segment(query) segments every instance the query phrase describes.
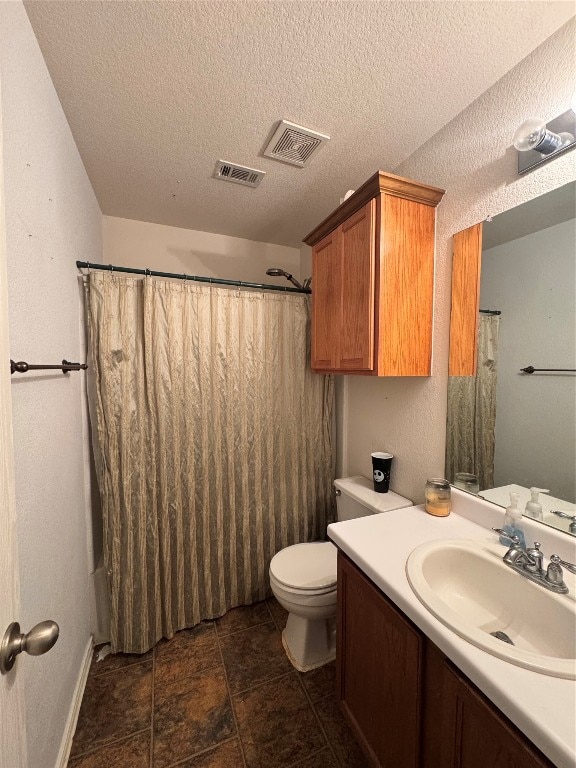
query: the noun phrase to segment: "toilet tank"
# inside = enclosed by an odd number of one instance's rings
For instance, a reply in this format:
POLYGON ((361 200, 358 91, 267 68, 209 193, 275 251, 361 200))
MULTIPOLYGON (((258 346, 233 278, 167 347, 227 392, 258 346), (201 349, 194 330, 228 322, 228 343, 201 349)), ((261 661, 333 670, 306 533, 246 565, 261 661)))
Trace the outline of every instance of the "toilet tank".
POLYGON ((384 493, 378 493, 374 491, 372 481, 362 476, 354 476, 335 480, 334 485, 336 489, 337 507, 337 520, 340 522, 400 508, 413 506, 412 501, 391 491, 384 493))

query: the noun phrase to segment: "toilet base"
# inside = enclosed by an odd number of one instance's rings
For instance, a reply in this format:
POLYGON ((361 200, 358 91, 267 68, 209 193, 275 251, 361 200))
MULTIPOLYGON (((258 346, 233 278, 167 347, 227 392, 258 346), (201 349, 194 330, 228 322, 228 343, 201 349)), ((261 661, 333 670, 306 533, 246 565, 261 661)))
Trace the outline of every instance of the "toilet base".
POLYGON ((285 628, 282 633, 282 642, 287 655, 293 666, 300 672, 307 672, 322 666, 334 660, 336 656, 336 621, 334 616, 327 619, 312 620, 303 618, 290 613, 285 628))

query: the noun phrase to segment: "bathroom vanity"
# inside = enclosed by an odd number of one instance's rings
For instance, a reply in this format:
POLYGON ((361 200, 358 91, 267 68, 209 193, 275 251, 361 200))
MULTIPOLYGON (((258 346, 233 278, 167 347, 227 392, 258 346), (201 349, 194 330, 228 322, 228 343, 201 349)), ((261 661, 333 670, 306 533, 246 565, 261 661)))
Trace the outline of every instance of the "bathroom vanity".
MULTIPOLYGON (((460 768, 516 768, 573 768, 576 757, 576 681, 534 672, 497 657, 469 643, 438 620, 417 598, 406 577, 406 562, 411 552, 420 544, 434 540, 465 539, 492 546, 497 539, 489 527, 497 524, 503 513, 480 500, 468 501, 465 494, 454 493, 482 517, 482 526, 454 512, 447 518, 433 518, 419 506, 329 526, 329 536, 339 549, 338 572, 338 622, 337 685, 341 706, 360 743, 373 766, 460 768)), ((568 558, 561 535, 550 532, 542 546, 547 556, 556 551, 568 558)), ((570 596, 565 598, 574 601, 575 578, 567 573, 570 596)))

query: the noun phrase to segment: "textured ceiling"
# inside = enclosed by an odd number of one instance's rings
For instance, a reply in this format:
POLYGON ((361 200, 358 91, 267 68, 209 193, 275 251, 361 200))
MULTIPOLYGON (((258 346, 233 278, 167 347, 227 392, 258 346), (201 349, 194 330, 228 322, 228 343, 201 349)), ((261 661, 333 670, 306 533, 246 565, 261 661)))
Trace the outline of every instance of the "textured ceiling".
POLYGON ((378 169, 392 170, 573 15, 573 2, 412 2, 303 0, 152 2, 30 0, 25 5, 103 213, 293 246, 336 206, 346 190, 357 186, 378 169), (283 118, 332 136, 304 170, 262 157, 262 152, 277 121, 283 118), (212 179, 214 164, 218 158, 267 171, 259 188, 251 189, 212 179))

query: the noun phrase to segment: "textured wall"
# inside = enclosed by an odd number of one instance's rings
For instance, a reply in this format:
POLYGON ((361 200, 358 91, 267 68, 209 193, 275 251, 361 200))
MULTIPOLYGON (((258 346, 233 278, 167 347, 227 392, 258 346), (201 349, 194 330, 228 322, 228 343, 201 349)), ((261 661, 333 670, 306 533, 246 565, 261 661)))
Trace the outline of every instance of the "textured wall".
POLYGON ((497 214, 576 178, 576 150, 522 177, 517 176, 515 151, 510 145, 517 126, 530 116, 551 119, 566 110, 576 89, 575 68, 576 22, 572 20, 505 76, 396 169, 395 173, 444 188, 448 191, 438 209, 434 320, 433 376, 427 379, 378 379, 367 377, 347 377, 344 420, 346 424, 344 454, 347 458, 343 470, 349 474, 370 474, 370 451, 384 449, 397 455, 391 483, 397 492, 418 501, 422 501, 424 482, 428 476, 442 476, 444 471, 445 427, 449 335, 452 234, 492 215, 497 214))
POLYGON ((290 286, 283 278, 268 278, 265 273, 269 267, 281 267, 298 278, 300 271, 300 254, 299 249, 222 235, 151 223, 106 216, 104 220, 104 263, 141 268, 145 267, 162 271, 192 274, 257 282, 267 282, 290 286))
POLYGON ((521 375, 518 370, 530 364, 536 367, 576 368, 576 223, 573 219, 482 252, 481 306, 500 309, 502 313, 499 332, 496 424, 495 487, 514 483, 526 487, 549 488, 552 495, 576 503, 576 377, 572 375, 521 375))
MULTIPOLYGON (((79 292, 74 260, 79 257, 96 261, 101 260, 101 214, 22 4, 15 2, 0 2, 0 59, 2 87, 9 301, 9 327, 11 358, 36 363, 82 359, 79 292)), ((90 636, 88 533, 87 517, 85 411, 82 397, 83 373, 45 373, 12 376, 17 525, 20 558, 21 614, 18 619, 25 629, 49 617, 59 622, 61 637, 48 656, 39 658, 23 657, 18 663, 25 683, 29 761, 30 768, 46 768, 55 766, 85 650, 90 636)))

